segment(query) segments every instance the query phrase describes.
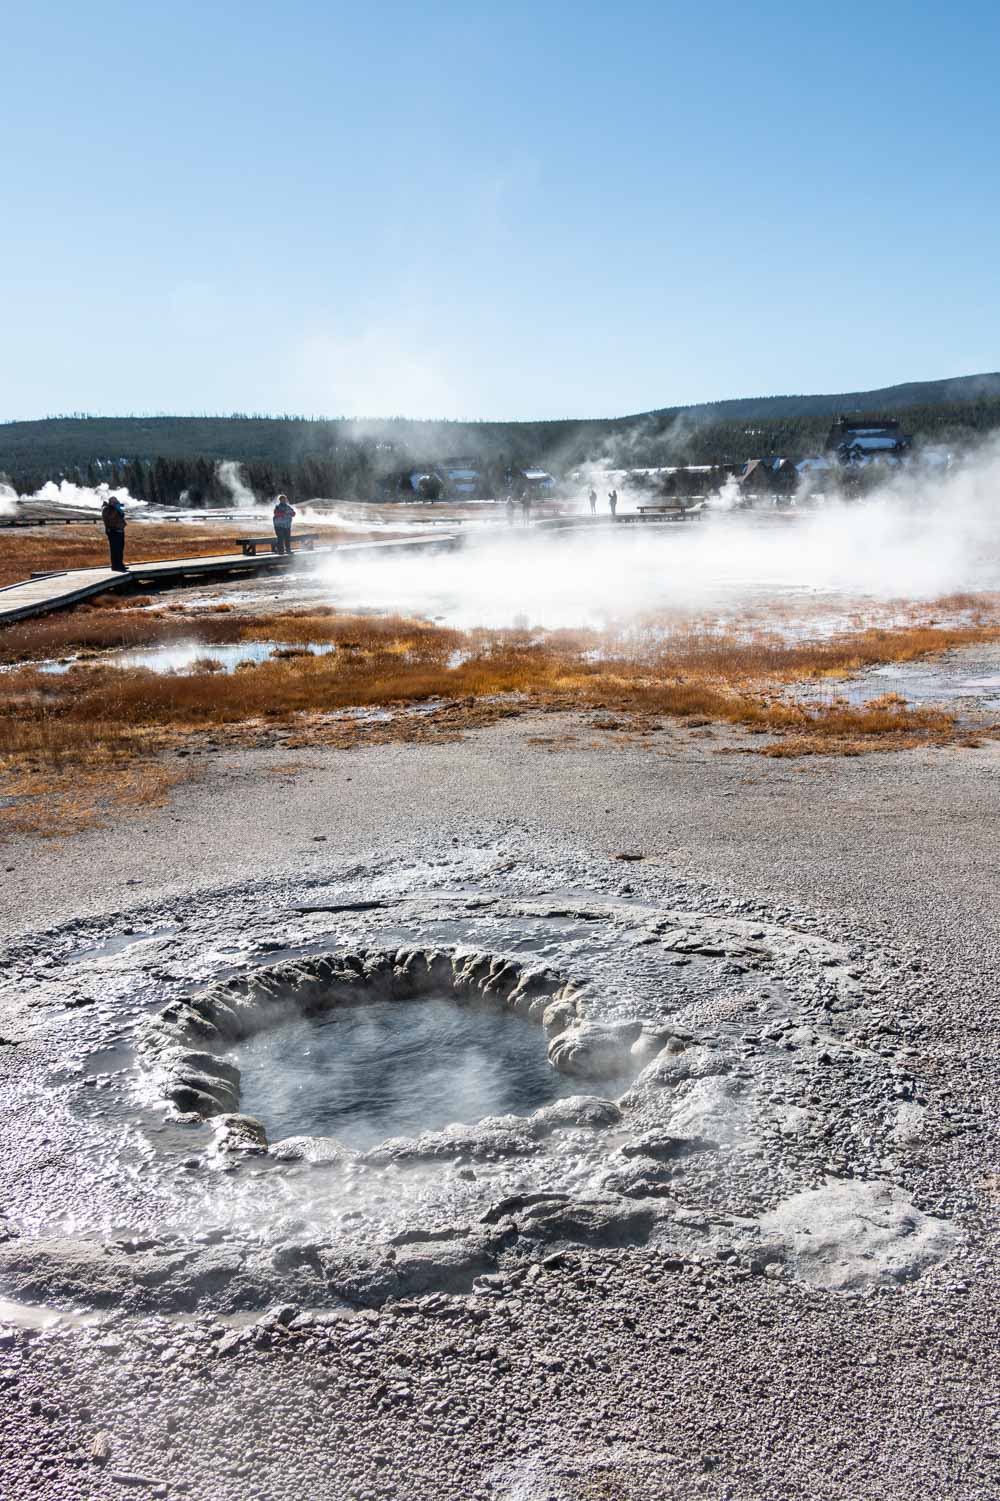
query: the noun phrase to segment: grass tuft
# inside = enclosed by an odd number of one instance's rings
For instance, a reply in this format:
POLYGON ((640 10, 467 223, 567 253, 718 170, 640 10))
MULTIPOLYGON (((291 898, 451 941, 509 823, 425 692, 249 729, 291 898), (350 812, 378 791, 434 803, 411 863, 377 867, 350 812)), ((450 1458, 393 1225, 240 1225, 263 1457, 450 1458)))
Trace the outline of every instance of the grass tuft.
POLYGON ((70 780, 99 789, 108 762, 130 767, 199 730, 224 735, 234 744, 266 743, 346 745, 446 738, 525 710, 589 712, 593 728, 646 736, 667 719, 678 721, 694 736, 710 735, 714 726, 730 726, 764 739, 761 750, 769 758, 858 753, 973 739, 939 708, 910 708, 900 694, 885 693, 860 706, 840 697, 813 703, 816 686, 875 665, 908 661, 975 642, 1000 639, 996 613, 983 612, 973 622, 931 627, 923 620, 813 641, 791 641, 765 629, 726 633, 663 618, 608 631, 457 630, 402 617, 342 615, 325 606, 254 617, 180 607, 164 611, 95 608, 10 627, 0 635, 0 654, 10 665, 0 676, 0 788, 15 800, 2 816, 19 828, 21 799, 70 780), (168 673, 114 666, 108 649, 182 641, 196 641, 206 649, 186 671, 168 673), (211 647, 239 641, 279 642, 269 658, 226 672, 211 647), (64 674, 48 674, 32 664, 44 656, 78 655, 64 674), (316 655, 310 647, 332 643, 337 650, 316 655))

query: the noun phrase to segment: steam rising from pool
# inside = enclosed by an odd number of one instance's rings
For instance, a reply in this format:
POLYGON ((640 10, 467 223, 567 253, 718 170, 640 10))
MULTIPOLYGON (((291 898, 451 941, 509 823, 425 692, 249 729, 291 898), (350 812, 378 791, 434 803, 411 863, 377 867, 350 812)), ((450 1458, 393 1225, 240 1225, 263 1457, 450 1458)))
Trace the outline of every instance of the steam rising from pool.
POLYGON ((470 1124, 487 1116, 530 1112, 574 1091, 574 1084, 549 1064, 540 1029, 520 1018, 496 1010, 456 1006, 455 1001, 433 998, 408 1004, 386 1001, 299 1018, 249 1039, 234 1056, 242 1071, 241 1108, 262 1121, 271 1141, 298 1134, 332 1136, 348 1147, 364 1151, 388 1137, 419 1134, 455 1123, 470 1124))
POLYGON ((570 532, 518 526, 489 537, 470 537, 462 549, 443 555, 334 556, 323 569, 333 602, 343 609, 372 608, 439 618, 458 627, 523 625, 555 628, 594 625, 670 608, 692 611, 732 609, 770 597, 928 601, 951 593, 1000 588, 1000 545, 996 520, 1000 473, 1000 450, 994 445, 945 477, 902 474, 865 501, 822 503, 786 517, 749 512, 710 512, 702 520, 665 527, 626 525, 570 532))

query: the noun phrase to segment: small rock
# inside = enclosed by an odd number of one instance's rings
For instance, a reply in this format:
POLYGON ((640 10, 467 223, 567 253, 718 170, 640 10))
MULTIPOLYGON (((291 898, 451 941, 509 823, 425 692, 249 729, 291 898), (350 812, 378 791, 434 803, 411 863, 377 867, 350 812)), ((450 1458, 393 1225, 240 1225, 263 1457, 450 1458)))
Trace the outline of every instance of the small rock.
POLYGON ((294 1305, 287 1304, 276 1307, 268 1311, 267 1319, 284 1327, 289 1326, 297 1316, 299 1311, 294 1305))
POLYGON ((266 1132, 262 1123, 254 1117, 237 1113, 216 1115, 211 1124, 217 1135, 214 1149, 218 1154, 239 1153, 254 1155, 266 1153, 268 1149, 266 1132))
POLYGON ((89 1454, 90 1458, 94 1463, 102 1466, 108 1462, 111 1454, 111 1436, 106 1430, 101 1430, 95 1436, 91 1444, 89 1454))

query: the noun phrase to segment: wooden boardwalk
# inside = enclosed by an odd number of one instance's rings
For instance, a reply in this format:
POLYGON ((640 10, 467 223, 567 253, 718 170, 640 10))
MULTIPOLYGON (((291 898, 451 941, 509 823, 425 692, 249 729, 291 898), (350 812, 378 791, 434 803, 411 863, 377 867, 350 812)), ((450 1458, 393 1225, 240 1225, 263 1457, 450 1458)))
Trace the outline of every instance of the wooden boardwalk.
POLYGON ((459 535, 451 533, 428 534, 415 537, 383 540, 379 539, 340 544, 332 550, 339 555, 350 556, 368 552, 439 550, 450 550, 460 545, 462 539, 459 535))
POLYGON ((0 624, 10 623, 64 608, 95 595, 119 588, 129 576, 114 572, 108 568, 94 568, 36 576, 25 581, 0 588, 0 624))
POLYGON ((345 544, 292 553, 287 556, 268 553, 246 556, 241 553, 211 555, 131 563, 127 573, 117 573, 108 568, 78 569, 52 573, 39 573, 24 581, 0 588, 0 626, 66 608, 87 598, 128 585, 143 587, 165 587, 201 576, 228 577, 250 576, 271 571, 283 572, 300 564, 340 554, 353 555, 364 551, 429 550, 457 545, 457 537, 441 534, 434 536, 345 544))
MULTIPOLYGON (((582 515, 540 519, 532 523, 532 530, 566 532, 593 530, 609 530, 625 525, 635 525, 651 527, 675 527, 701 518, 706 513, 692 508, 686 512, 678 511, 663 513, 620 512, 614 517, 605 511, 594 516, 582 515)), ((511 529, 524 531, 524 527, 511 529)))
POLYGON ((270 553, 245 556, 241 553, 198 556, 194 557, 130 563, 129 574, 133 582, 139 585, 165 585, 204 575, 252 575, 269 571, 285 571, 298 563, 328 555, 336 549, 328 548, 283 555, 270 553))
POLYGON ((322 550, 285 557, 271 554, 248 557, 237 554, 224 554, 133 563, 127 573, 117 573, 108 568, 79 569, 53 573, 36 573, 28 580, 0 588, 0 625, 67 608, 87 598, 125 586, 165 587, 201 576, 229 576, 252 575, 271 570, 284 571, 299 557, 309 559, 324 556, 322 550))

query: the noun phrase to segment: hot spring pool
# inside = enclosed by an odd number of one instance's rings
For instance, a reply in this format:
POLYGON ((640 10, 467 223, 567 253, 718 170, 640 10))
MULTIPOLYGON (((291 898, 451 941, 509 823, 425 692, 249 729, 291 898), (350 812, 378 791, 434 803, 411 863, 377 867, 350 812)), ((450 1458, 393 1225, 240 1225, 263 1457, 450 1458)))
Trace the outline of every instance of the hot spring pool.
POLYGON ((261 1120, 271 1141, 300 1134, 330 1136, 357 1150, 366 1150, 391 1136, 411 1136, 455 1123, 471 1123, 489 1115, 530 1112, 562 1096, 580 1092, 580 1083, 562 1075, 548 1063, 545 1034, 538 1026, 506 1013, 433 998, 413 1001, 381 1001, 297 1019, 248 1039, 233 1056, 242 1071, 241 1110, 261 1120))

